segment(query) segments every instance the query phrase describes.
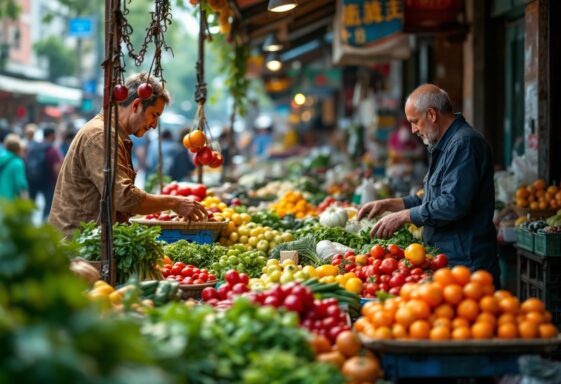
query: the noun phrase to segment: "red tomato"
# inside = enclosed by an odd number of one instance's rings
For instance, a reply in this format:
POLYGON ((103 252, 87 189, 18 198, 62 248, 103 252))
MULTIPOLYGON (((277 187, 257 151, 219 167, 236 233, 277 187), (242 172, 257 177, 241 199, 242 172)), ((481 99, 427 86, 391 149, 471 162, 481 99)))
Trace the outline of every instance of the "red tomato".
POLYGON ((248 287, 242 283, 236 283, 232 288, 232 292, 233 292, 237 294, 241 294, 249 291, 248 287))
POLYGON ((183 266, 175 264, 171 269, 171 275, 181 275, 182 269, 183 271, 183 266))
POLYGON ((204 282, 200 279, 195 279, 194 281, 193 279, 193 284, 203 284, 204 282))
POLYGON ((397 287, 392 287, 388 292, 391 294, 395 296, 399 296, 401 288, 401 286, 395 286, 397 287))
POLYGON ((399 259, 403 258, 404 254, 402 249, 398 246, 394 244, 390 244, 389 246, 388 244, 388 250, 391 254, 399 259))
POLYGON ((350 251, 346 251, 344 255, 345 257, 346 258, 350 256, 356 256, 356 253, 354 251, 348 250, 350 251))
POLYGON ((227 298, 227 294, 230 292, 231 288, 231 286, 227 283, 224 284, 217 288, 217 292, 219 297, 221 300, 225 300, 227 298))
POLYGON ((382 283, 386 283, 386 284, 390 282, 391 276, 387 274, 383 274, 385 275, 380 275, 378 280, 382 283))
POLYGON ((192 277, 193 275, 193 268, 190 266, 186 266, 188 267, 183 268, 181 272, 181 275, 185 277, 192 277))
POLYGON ((431 261, 431 269, 436 270, 436 269, 440 269, 446 267, 448 264, 448 259, 446 255, 444 254, 438 254, 438 255, 434 257, 431 261))
POLYGON ((185 277, 182 281, 183 284, 193 284, 193 280, 192 277, 185 277))
POLYGON ((388 258, 383 260, 380 267, 381 271, 387 274, 391 274, 393 271, 397 269, 398 265, 398 261, 392 258, 388 258))
POLYGON ((332 261, 332 265, 337 266, 338 266, 342 263, 342 259, 337 259, 332 261))
POLYGON ((339 260, 343 259, 343 255, 341 254, 337 254, 333 256, 332 260, 336 260, 340 259, 339 260))
POLYGON ((283 304, 283 306, 287 308, 289 310, 294 311, 300 313, 303 311, 304 307, 302 300, 296 295, 294 294, 290 294, 284 299, 283 304))
POLYGON ((345 256, 345 260, 352 263, 355 263, 356 259, 356 256, 354 255, 348 255, 350 256, 345 256))
POLYGON ((199 279, 203 281, 203 282, 207 282, 208 280, 208 275, 203 273, 202 273, 200 274, 199 275, 199 279))
POLYGON ((398 287, 402 286, 405 282, 405 278, 406 276, 400 273, 396 273, 390 280, 389 283, 390 287, 395 288, 393 287, 398 287))
POLYGON ((266 305, 274 306, 275 307, 279 307, 280 303, 280 302, 276 296, 267 296, 265 299, 263 304, 266 305))
POLYGON ((205 198, 207 193, 206 186, 202 184, 199 184, 193 188, 192 187, 192 191, 193 195, 196 195, 203 199, 205 198))
POLYGON ((224 278, 229 284, 233 286, 239 282, 240 282, 240 278, 239 273, 235 270, 230 270, 225 273, 224 278))
POLYGON ((379 285, 380 289, 380 290, 387 291, 389 290, 389 285, 386 283, 382 283, 379 285))
POLYGON ((383 247, 379 245, 375 245, 371 250, 370 252, 371 256, 375 258, 376 259, 383 259, 384 255, 385 255, 385 251, 383 247))
POLYGON ((240 273, 239 276, 239 282, 247 286, 249 283, 249 277, 248 275, 244 273, 240 273))
POLYGON ((216 290, 215 289, 211 287, 208 287, 202 290, 201 296, 203 300, 203 301, 207 302, 212 299, 218 299, 218 295, 216 290))
POLYGON ((422 275, 423 273, 423 269, 417 267, 417 268, 412 269, 411 271, 411 275, 422 275))
POLYGON ((208 281, 212 281, 216 280, 216 276, 213 274, 209 274, 208 277, 208 281))
POLYGON ((172 269, 168 267, 164 267, 163 269, 162 267, 162 274, 164 278, 168 278, 166 277, 170 276, 171 270, 172 269))
POLYGON ((187 196, 192 194, 191 188, 187 187, 180 187, 177 191, 177 195, 183 196, 187 196))

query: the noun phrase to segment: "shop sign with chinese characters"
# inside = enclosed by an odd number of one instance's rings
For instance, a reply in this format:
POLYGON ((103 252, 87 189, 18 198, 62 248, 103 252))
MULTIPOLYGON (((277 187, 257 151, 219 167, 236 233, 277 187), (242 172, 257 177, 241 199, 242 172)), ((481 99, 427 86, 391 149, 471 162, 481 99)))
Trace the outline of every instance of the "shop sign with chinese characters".
POLYGON ((343 27, 341 31, 341 40, 346 44, 357 47, 370 45, 388 38, 402 31, 403 27, 403 4, 401 0, 343 0, 343 27))

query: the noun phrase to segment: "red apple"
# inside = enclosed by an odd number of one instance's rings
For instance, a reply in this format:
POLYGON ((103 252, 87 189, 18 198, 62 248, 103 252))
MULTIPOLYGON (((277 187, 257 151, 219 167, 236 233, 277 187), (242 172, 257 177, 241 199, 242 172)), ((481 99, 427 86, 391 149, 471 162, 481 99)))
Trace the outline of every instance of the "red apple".
POLYGON ((152 86, 148 83, 143 83, 138 87, 137 92, 138 96, 142 99, 145 100, 151 97, 153 93, 153 91, 152 86))
POLYGON ((209 165, 212 168, 217 168, 219 167, 223 164, 224 160, 224 159, 221 153, 216 151, 213 151, 212 154, 212 160, 209 165))
POLYGON ((113 97, 116 102, 120 102, 126 100, 128 96, 128 88, 125 86, 121 84, 117 84, 113 89, 113 97))
POLYGON ((199 161, 202 165, 209 165, 213 160, 213 155, 211 150, 208 146, 204 146, 196 155, 199 161))

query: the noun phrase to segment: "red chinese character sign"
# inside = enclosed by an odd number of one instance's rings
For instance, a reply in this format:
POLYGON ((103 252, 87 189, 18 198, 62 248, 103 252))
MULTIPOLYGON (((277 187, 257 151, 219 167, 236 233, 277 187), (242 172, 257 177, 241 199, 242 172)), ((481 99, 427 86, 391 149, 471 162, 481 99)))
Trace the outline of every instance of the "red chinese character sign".
POLYGON ((335 21, 334 60, 335 64, 343 64, 368 65, 374 62, 395 59, 406 59, 409 55, 408 39, 403 33, 403 0, 338 0, 336 17, 335 21))
POLYGON ((464 20, 463 9, 463 0, 404 0, 403 25, 403 31, 412 33, 445 32, 461 29, 464 20))

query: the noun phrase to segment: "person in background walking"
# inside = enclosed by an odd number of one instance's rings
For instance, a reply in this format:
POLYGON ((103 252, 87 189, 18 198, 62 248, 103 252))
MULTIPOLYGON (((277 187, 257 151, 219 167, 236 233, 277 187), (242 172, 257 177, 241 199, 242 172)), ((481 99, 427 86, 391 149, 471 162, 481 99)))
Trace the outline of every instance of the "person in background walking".
POLYGON ((24 126, 23 132, 24 136, 21 142, 23 158, 25 159, 30 146, 35 142, 34 138, 37 130, 37 125, 33 123, 29 123, 24 126))
POLYGON ((38 194, 43 195, 45 202, 42 216, 45 221, 48 218, 52 202, 56 182, 62 163, 63 158, 61 153, 54 145, 56 137, 54 128, 45 128, 43 131, 43 141, 39 143, 34 142, 30 147, 27 154, 26 163, 26 171, 29 185, 30 197, 34 202, 38 194))
POLYGON ((22 157, 22 151, 21 142, 19 136, 13 133, 7 135, 4 141, 4 148, 0 148, 0 198, 11 200, 18 198, 27 198, 28 194, 28 185, 25 173, 25 165, 22 157))

